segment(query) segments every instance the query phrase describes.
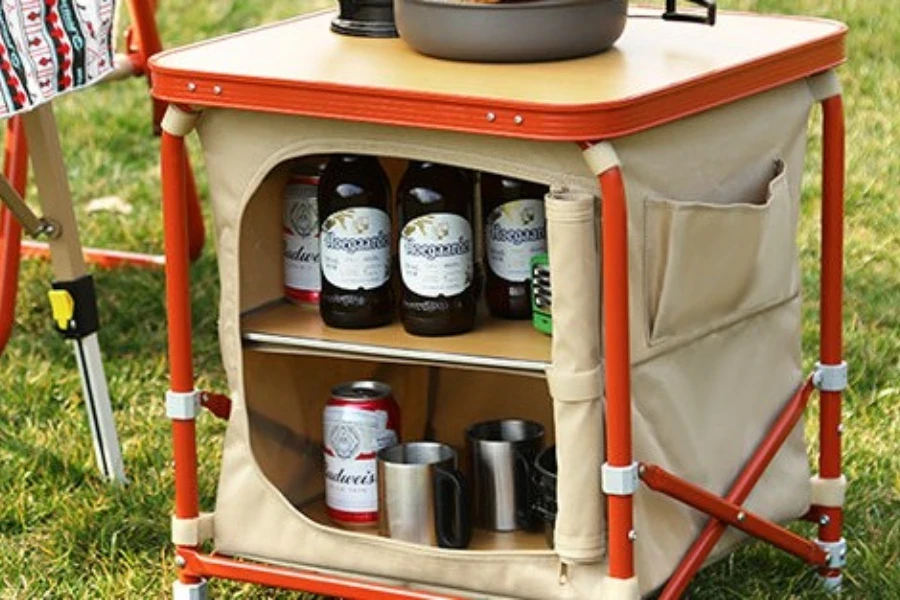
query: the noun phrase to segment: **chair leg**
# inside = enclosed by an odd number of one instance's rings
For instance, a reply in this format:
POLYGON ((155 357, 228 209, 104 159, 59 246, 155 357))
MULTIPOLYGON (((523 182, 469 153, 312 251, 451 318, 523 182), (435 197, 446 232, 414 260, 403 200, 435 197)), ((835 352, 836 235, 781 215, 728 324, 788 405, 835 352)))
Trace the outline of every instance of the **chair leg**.
POLYGON ((64 332, 72 341, 82 381, 83 390, 99 468, 106 478, 115 482, 125 483, 124 469, 96 332, 96 319, 82 319, 81 315, 96 315, 96 299, 86 269, 78 234, 72 200, 52 106, 47 103, 22 116, 22 121, 31 151, 32 164, 44 219, 52 220, 58 227, 58 235, 49 241, 55 291, 66 290, 73 305, 74 325, 64 332))
MULTIPOLYGON (((21 226, 5 206, 0 206, 0 355, 5 348, 11 334, 14 321, 20 259, 21 226)), ((27 146, 23 128, 18 118, 12 118, 7 122, 6 145, 4 160, 4 174, 19 194, 24 196, 27 180, 27 146)))
MULTIPOLYGON (((149 58, 163 49, 156 22, 156 2, 152 0, 128 0, 128 5, 132 20, 132 36, 137 59, 144 67, 143 71, 147 74, 149 84, 149 71, 146 67, 146 63, 149 58)), ((185 153, 186 169, 186 198, 188 205, 189 256, 192 261, 199 257, 205 242, 204 224, 195 182, 188 157, 185 153)), ((166 103, 152 98, 152 119, 154 135, 159 135, 161 131, 161 123, 167 107, 166 103)))
POLYGON ((186 198, 188 210, 188 216, 189 256, 191 261, 195 261, 201 254, 205 241, 205 232, 204 223, 195 181, 187 153, 185 153, 185 162, 186 198))

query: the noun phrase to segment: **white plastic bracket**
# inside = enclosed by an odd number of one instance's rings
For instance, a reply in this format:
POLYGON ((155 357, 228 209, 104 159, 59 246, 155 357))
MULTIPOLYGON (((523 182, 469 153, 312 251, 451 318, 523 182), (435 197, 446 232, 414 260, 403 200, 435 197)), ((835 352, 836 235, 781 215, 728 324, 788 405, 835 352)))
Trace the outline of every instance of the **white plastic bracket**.
POLYGON ((638 464, 635 462, 630 465, 625 467, 614 467, 605 462, 601 468, 602 492, 607 495, 624 496, 632 495, 637 491, 639 483, 639 473, 638 464))
POLYGON ((214 538, 214 513, 206 512, 201 512, 198 517, 189 519, 179 518, 173 515, 171 522, 172 543, 181 546, 197 546, 214 538))
POLYGON ((846 390, 848 382, 848 366, 845 360, 836 365, 824 365, 817 362, 814 371, 812 380, 815 387, 821 391, 838 392, 846 390))
POLYGON ((171 135, 178 137, 184 137, 192 131, 199 116, 199 112, 188 112, 173 105, 169 105, 163 118, 161 124, 162 130, 171 135))
POLYGON ((827 553, 827 562, 825 566, 830 569, 841 569, 846 565, 847 545, 846 539, 842 538, 836 542, 827 542, 816 539, 815 543, 827 553))
POLYGON ((641 596, 637 578, 633 577, 626 579, 608 577, 603 580, 602 589, 603 593, 601 598, 612 600, 639 600, 641 596))
POLYGON ((166 413, 167 417, 173 420, 191 420, 195 419, 200 409, 200 399, 201 393, 197 390, 189 392, 175 392, 170 390, 166 392, 166 413))
POLYGON ((207 592, 208 587, 207 582, 203 580, 195 584, 187 584, 177 580, 173 584, 173 600, 207 600, 208 595, 207 592))
POLYGON ((814 476, 810 479, 811 491, 811 495, 810 502, 811 506, 817 506, 831 508, 840 508, 844 506, 846 490, 848 484, 845 475, 835 478, 822 478, 818 476, 814 476))
POLYGON ((812 95, 817 102, 821 102, 829 98, 840 95, 842 92, 840 81, 833 69, 810 77, 807 80, 812 95))
POLYGON ((621 166, 621 162, 612 145, 608 142, 601 142, 590 146, 583 151, 583 155, 592 173, 598 176, 612 168, 621 166))

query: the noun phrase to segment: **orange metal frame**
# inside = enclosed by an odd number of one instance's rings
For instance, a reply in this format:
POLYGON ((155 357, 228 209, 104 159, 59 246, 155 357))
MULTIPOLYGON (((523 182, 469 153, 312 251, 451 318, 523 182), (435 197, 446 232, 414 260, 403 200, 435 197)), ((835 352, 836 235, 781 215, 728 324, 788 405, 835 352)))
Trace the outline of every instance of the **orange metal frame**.
MULTIPOLYGON (((735 527, 820 567, 823 577, 837 577, 840 571, 825 568, 827 556, 820 546, 741 507, 802 414, 814 389, 810 379, 791 397, 724 499, 650 464, 641 465, 640 474, 644 484, 711 516, 708 523, 685 556, 659 597, 669 599, 681 596, 727 527, 735 527)), ((618 166, 599 174, 602 199, 602 283, 604 302, 607 410, 606 428, 607 460, 612 467, 628 467, 633 463, 631 431, 627 212, 623 178, 618 166)), ((171 389, 176 392, 190 392, 193 388, 188 260, 189 252, 187 177, 183 139, 163 132, 162 173, 165 219, 167 300, 171 389)), ((840 95, 823 101, 823 182, 821 255, 820 364, 840 365, 842 350, 842 291, 844 164, 844 120, 840 95)), ((193 584, 205 578, 217 577, 348 598, 370 599, 419 598, 451 598, 377 584, 369 581, 253 563, 218 555, 203 554, 195 547, 177 546, 180 581, 193 584)), ((173 421, 176 517, 188 519, 198 517, 196 440, 193 421, 173 421)), ((612 578, 627 579, 635 576, 632 496, 608 496, 608 547, 609 573, 612 578)), ((841 416, 841 392, 819 392, 821 405, 819 475, 833 480, 841 476, 840 420, 841 416)), ((836 542, 841 539, 842 508, 812 506, 809 515, 819 521, 819 542, 836 542)))
MULTIPOLYGON (((45 243, 23 240, 21 227, 4 205, 0 205, 0 355, 4 349, 12 332, 18 284, 19 263, 22 257, 49 258, 49 247, 45 243)), ((133 24, 126 34, 126 52, 134 75, 145 76, 150 84, 150 72, 146 65, 151 56, 162 50, 155 18, 156 0, 127 0, 133 24)), ((8 121, 5 141, 4 174, 24 198, 27 185, 28 171, 28 156, 24 128, 20 126, 19 119, 14 117, 8 121)), ((158 268, 163 266, 165 257, 134 252, 84 247, 83 252, 86 262, 107 268, 129 266, 158 268)), ((190 259, 198 257, 204 244, 205 233, 200 206, 193 177, 188 168, 186 194, 189 204, 188 221, 190 229, 190 259)), ((167 103, 152 97, 152 115, 153 131, 158 134, 167 103)))

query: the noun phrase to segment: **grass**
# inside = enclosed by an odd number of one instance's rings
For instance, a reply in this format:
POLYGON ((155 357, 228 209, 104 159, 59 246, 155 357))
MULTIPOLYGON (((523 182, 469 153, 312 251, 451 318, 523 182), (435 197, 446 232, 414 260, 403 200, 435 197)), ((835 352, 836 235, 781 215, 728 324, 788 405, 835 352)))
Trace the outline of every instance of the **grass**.
MULTIPOLYGON (((95 272, 104 326, 100 333, 131 485, 123 489, 110 488, 96 477, 76 372, 67 345, 51 331, 44 290, 51 274, 45 262, 24 263, 14 336, 0 363, 0 598, 144 598, 168 596, 173 575, 168 523, 172 494, 169 430, 161 402, 167 383, 162 273, 129 269, 95 272)), ((846 536, 850 543, 845 598, 900 598, 900 274, 900 212, 897 208, 900 84, 900 14, 886 0, 722 0, 721 7, 836 17, 850 25, 849 64, 841 69, 848 116, 848 153, 846 271, 846 356, 851 365, 851 388, 846 396, 845 470, 852 483, 847 506, 846 536)), ((65 98, 56 105, 83 238, 89 244, 160 252, 162 243, 159 209, 158 141, 149 136, 149 112, 144 81, 136 80, 102 87, 65 98), (134 206, 129 217, 84 211, 87 199, 115 193, 134 206)), ((693 598, 815 598, 821 595, 811 571, 793 559, 755 543, 702 573, 691 592, 693 598)), ((170 0, 162 4, 161 33, 170 47, 283 17, 314 6, 310 3, 170 0)), ((211 245, 193 268, 196 365, 201 388, 226 390, 218 358, 215 324, 217 277, 211 245)), ((819 134, 813 119, 801 231, 807 314, 804 343, 808 360, 814 360, 816 344, 819 134)), ((224 426, 212 418, 199 419, 201 505, 214 506, 217 463, 224 426)), ((255 598, 296 597, 218 581, 211 588, 216 597, 255 598)))

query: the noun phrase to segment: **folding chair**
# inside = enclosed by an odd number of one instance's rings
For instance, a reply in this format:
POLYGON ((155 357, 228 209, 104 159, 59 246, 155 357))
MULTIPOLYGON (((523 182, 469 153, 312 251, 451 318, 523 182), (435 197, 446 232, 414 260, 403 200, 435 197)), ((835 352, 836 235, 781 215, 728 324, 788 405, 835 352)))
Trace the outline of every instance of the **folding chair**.
MULTIPOLYGON (((21 256, 50 256, 55 280, 50 296, 56 327, 73 343, 98 465, 105 478, 124 483, 124 473, 97 336, 97 309, 92 279, 86 274, 85 261, 111 267, 120 265, 161 266, 165 262, 161 256, 102 249, 85 249, 81 247, 57 129, 49 102, 60 93, 76 90, 98 81, 147 75, 146 60, 162 48, 155 21, 155 0, 127 0, 133 24, 126 32, 126 53, 117 55, 112 51, 117 11, 115 0, 95 0, 79 3, 46 3, 33 0, 13 0, 0 11, 0 28, 4 34, 0 42, 0 66, 5 82, 0 91, 0 117, 9 117, 0 194, 6 206, 0 205, 0 353, 4 350, 12 329, 21 256), (43 217, 36 217, 23 201, 27 181, 29 146, 43 217), (21 241, 22 226, 32 235, 47 237, 47 242, 21 241)), ((202 219, 192 178, 188 179, 188 193, 191 199, 191 257, 196 257, 202 248, 204 235, 202 219)), ((166 105, 153 99, 153 129, 156 134, 166 105)))

